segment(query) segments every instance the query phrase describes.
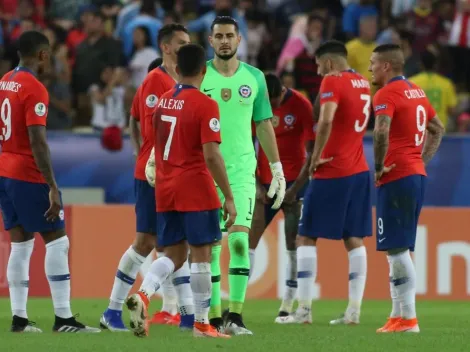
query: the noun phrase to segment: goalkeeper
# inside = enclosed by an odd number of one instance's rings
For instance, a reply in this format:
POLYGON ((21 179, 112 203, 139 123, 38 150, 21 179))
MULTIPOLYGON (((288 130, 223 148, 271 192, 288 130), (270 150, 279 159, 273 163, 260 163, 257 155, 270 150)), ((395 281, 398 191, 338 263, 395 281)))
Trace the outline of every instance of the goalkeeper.
MULTIPOLYGON (((267 195, 272 198, 276 193, 276 198, 273 208, 280 208, 285 192, 285 180, 278 152, 275 135, 271 122, 272 112, 264 76, 260 70, 238 60, 236 54, 241 39, 237 22, 232 17, 220 16, 213 21, 209 41, 215 52, 215 58, 207 63, 207 72, 201 87, 202 92, 217 101, 220 110, 221 152, 224 159, 238 214, 235 224, 227 229, 230 255, 229 272, 229 314, 222 319, 221 308, 220 262, 221 246, 220 242, 213 246, 211 268, 213 285, 210 312, 211 324, 219 330, 232 335, 253 335, 245 326, 241 314, 247 288, 250 265, 249 254, 249 230, 251 225, 256 193, 255 179, 256 157, 252 140, 251 119, 255 121, 257 137, 270 163, 273 180, 267 195)), ((220 200, 224 202, 222 192, 218 189, 220 200)), ((223 220, 220 225, 223 229, 223 220)))

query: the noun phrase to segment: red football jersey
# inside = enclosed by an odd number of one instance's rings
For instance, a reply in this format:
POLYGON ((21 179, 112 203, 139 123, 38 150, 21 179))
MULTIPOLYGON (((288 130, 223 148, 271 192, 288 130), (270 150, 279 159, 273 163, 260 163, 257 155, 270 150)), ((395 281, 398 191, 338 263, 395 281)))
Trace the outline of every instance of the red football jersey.
POLYGON ((137 157, 135 172, 134 177, 140 180, 146 180, 145 171, 145 167, 154 143, 154 136, 152 124, 152 120, 159 97, 169 90, 173 88, 175 84, 175 80, 168 74, 161 65, 148 74, 138 90, 134 99, 137 99, 138 109, 136 108, 131 111, 131 115, 139 121, 142 139, 142 143, 140 151, 137 157), (134 113, 139 116, 137 117, 134 113))
POLYGON ((155 150, 156 172, 155 192, 158 212, 175 211, 204 211, 216 209, 221 207, 213 179, 206 165, 203 153, 203 144, 214 142, 221 143, 219 116, 219 110, 216 102, 202 93, 193 86, 178 85, 160 97, 155 114, 155 150))
POLYGON ((374 95, 374 104, 375 116, 386 115, 392 118, 389 135, 389 145, 385 159, 385 166, 396 165, 390 172, 384 175, 380 180, 380 184, 386 183, 415 174, 427 176, 421 154, 425 138, 427 123, 436 116, 436 113, 422 89, 402 76, 400 76, 391 80, 374 95))
MULTIPOLYGON (((282 164, 285 176, 287 182, 295 181, 299 174, 305 162, 306 156, 305 142, 314 140, 313 121, 313 107, 309 100, 300 93, 294 90, 289 89, 286 94, 280 106, 273 111, 273 116, 272 123, 275 131, 280 160, 282 164)), ((258 162, 259 178, 262 184, 270 184, 272 180, 272 175, 267 157, 260 146, 258 157, 258 162)))
POLYGON ((39 82, 32 71, 22 67, 18 67, 3 76, 0 82, 0 113, 1 117, 0 122, 0 142, 1 146, 0 161, 0 176, 6 177, 23 181, 37 183, 47 183, 36 165, 29 140, 28 129, 29 126, 38 125, 46 126, 49 98, 47 90, 42 83, 39 82))
POLYGON ((326 159, 333 157, 333 160, 317 168, 314 177, 320 179, 345 177, 369 170, 368 166, 364 153, 363 142, 363 138, 366 131, 370 115, 371 103, 371 99, 369 82, 361 75, 351 70, 341 72, 341 76, 327 76, 323 79, 320 90, 320 105, 330 102, 334 102, 338 105, 333 122, 332 127, 331 134, 321 157, 326 159))

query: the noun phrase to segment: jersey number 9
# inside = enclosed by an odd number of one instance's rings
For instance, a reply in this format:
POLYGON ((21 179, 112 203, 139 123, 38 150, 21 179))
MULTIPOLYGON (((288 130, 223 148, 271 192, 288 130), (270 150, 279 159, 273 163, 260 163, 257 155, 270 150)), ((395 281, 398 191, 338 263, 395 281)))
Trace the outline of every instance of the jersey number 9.
POLYGON ((359 133, 365 130, 368 124, 369 119, 370 115, 370 111, 371 99, 370 95, 366 94, 361 94, 360 97, 361 100, 364 101, 364 105, 363 109, 364 119, 362 123, 362 125, 360 125, 360 120, 356 120, 355 123, 355 131, 359 133))
POLYGON ((167 122, 171 123, 169 136, 165 145, 164 151, 163 160, 168 160, 172 141, 176 124, 177 118, 173 116, 163 115, 161 115, 161 120, 167 122))
POLYGON ((418 133, 415 134, 415 142, 416 146, 419 146, 423 143, 425 135, 427 118, 425 109, 422 105, 418 105, 416 111, 416 120, 418 133))
POLYGON ((11 106, 10 102, 8 98, 5 98, 1 106, 0 110, 0 114, 1 120, 3 124, 2 129, 1 127, 0 141, 6 141, 10 139, 11 135, 11 106))

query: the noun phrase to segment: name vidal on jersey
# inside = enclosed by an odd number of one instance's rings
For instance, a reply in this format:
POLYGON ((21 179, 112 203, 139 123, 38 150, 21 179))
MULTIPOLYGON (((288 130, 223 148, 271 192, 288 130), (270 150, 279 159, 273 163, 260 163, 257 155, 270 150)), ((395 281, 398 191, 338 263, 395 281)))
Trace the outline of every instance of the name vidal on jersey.
POLYGON ((21 87, 21 84, 11 81, 4 81, 0 82, 0 90, 7 91, 18 92, 21 87))
POLYGON ((158 106, 159 108, 163 108, 173 110, 180 110, 183 108, 184 102, 183 100, 172 99, 168 99, 164 98, 159 101, 158 106))
POLYGON ((367 80, 361 79, 353 79, 351 81, 353 88, 370 88, 369 82, 367 80))
POLYGON ((408 99, 414 99, 425 98, 426 96, 423 90, 421 89, 409 89, 411 90, 406 90, 404 91, 405 95, 408 99))

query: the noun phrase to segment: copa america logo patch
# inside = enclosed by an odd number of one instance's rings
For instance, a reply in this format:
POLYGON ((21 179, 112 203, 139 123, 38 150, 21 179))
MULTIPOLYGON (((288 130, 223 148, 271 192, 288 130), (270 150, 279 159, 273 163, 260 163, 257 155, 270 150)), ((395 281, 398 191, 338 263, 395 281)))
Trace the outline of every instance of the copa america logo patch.
POLYGON ((242 85, 241 87, 240 85, 239 92, 240 96, 244 98, 249 98, 251 96, 252 92, 251 88, 247 85, 242 85))
POLYGON ((287 115, 284 117, 284 121, 286 125, 291 126, 294 124, 295 120, 295 116, 291 115, 287 115))
POLYGON ((147 107, 152 108, 156 106, 157 102, 158 99, 156 95, 150 94, 152 95, 147 96, 146 101, 146 103, 147 107))

